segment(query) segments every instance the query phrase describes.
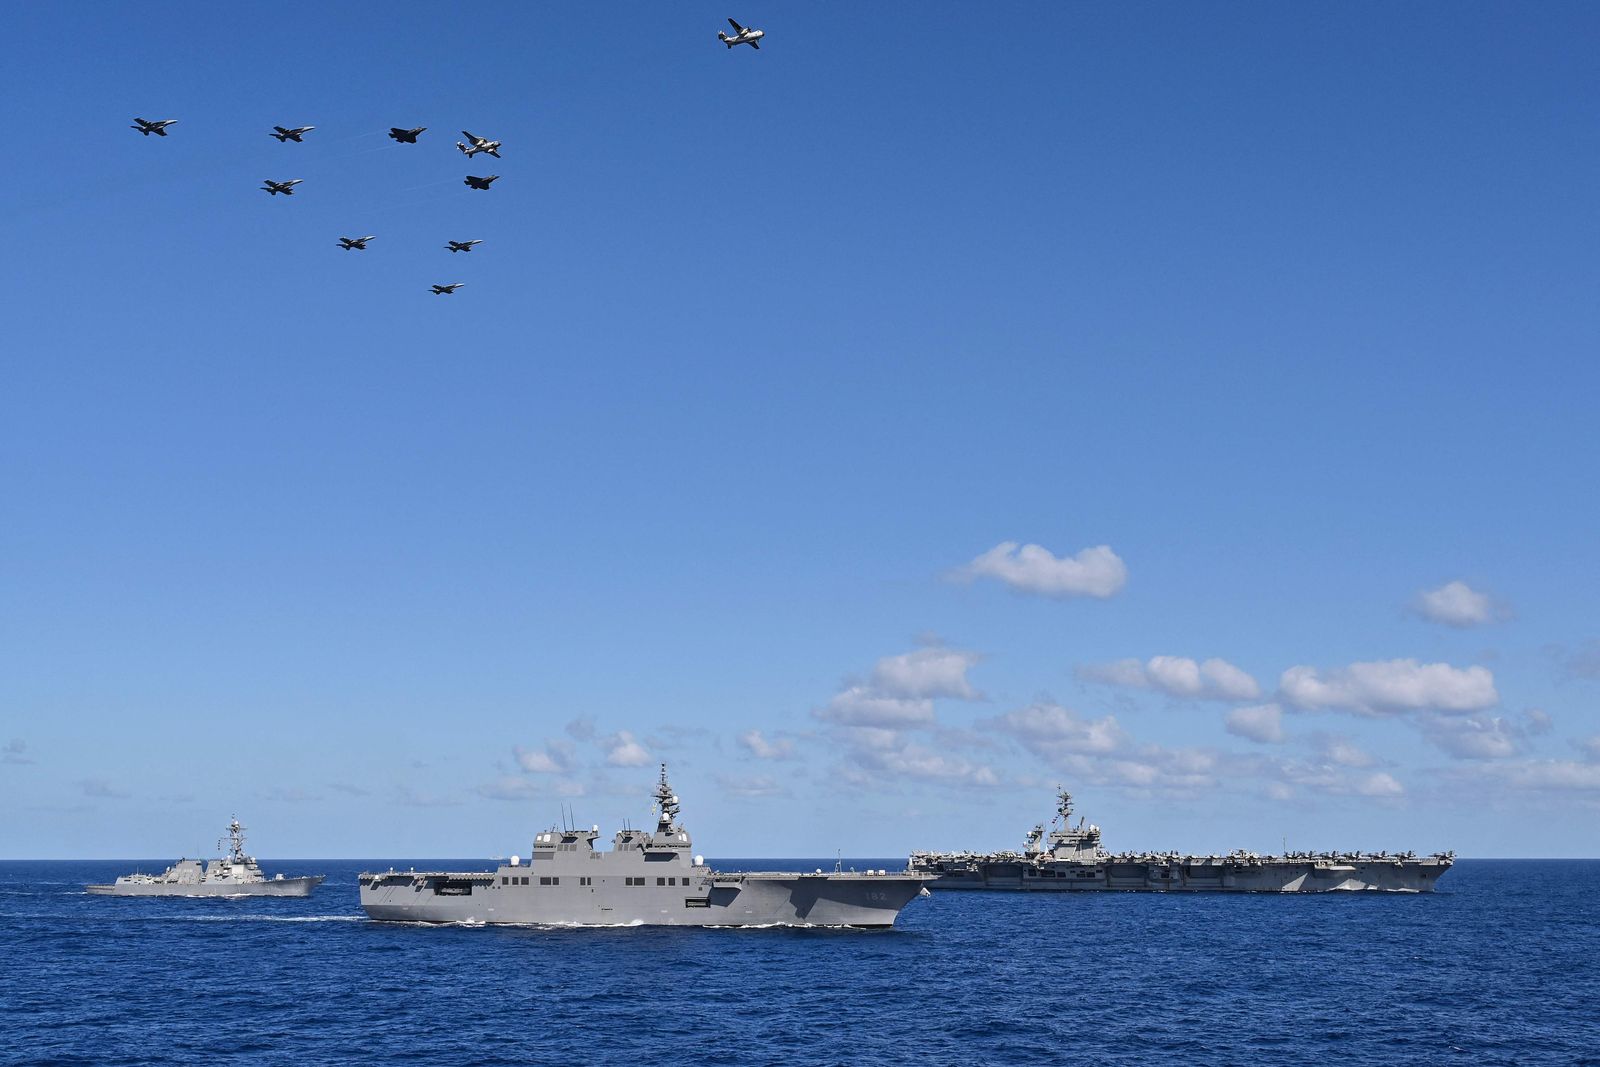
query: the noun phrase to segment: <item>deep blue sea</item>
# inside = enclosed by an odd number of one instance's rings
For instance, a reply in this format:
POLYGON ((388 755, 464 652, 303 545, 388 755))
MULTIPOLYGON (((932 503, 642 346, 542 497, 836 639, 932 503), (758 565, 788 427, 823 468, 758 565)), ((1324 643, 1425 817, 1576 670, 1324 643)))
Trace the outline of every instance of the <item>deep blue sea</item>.
MULTIPOLYGON (((110 1064, 357 1063, 426 1064, 983 1064, 1600 1064, 1600 861, 1460 861, 1433 895, 1234 896, 937 894, 909 905, 895 931, 463 928, 369 923, 356 904, 356 872, 387 867, 388 861, 267 861, 268 873, 327 873, 328 881, 307 900, 150 900, 86 896, 82 885, 169 862, 0 862, 0 1062, 110 1064)), ((831 862, 719 861, 716 866, 806 869, 831 862)), ((855 866, 900 866, 892 860, 856 860, 855 866)), ((397 866, 436 867, 443 862, 410 860, 397 866)), ((458 870, 493 865, 442 861, 458 870)))

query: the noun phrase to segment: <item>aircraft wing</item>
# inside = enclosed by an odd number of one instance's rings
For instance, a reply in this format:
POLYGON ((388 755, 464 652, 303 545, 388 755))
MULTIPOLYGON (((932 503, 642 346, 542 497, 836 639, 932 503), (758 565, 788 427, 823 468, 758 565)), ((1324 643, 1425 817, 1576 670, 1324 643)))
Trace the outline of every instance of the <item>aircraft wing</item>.
POLYGON ((467 131, 463 130, 462 132, 464 137, 466 137, 469 142, 476 144, 484 139, 476 136, 467 131))
POLYGON ((737 33, 743 33, 744 28, 733 19, 730 17, 727 21, 737 33))
POLYGON ((759 44, 756 40, 752 40, 748 42, 753 49, 759 50, 759 44))

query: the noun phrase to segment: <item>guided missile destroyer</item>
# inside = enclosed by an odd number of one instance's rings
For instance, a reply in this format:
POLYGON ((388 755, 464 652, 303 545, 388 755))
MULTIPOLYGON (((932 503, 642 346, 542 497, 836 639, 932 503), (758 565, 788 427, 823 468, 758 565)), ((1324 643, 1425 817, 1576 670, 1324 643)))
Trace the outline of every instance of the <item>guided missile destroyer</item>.
POLYGON ((118 877, 114 884, 86 885, 87 893, 102 895, 172 897, 240 897, 247 896, 304 897, 324 881, 324 875, 285 878, 281 873, 271 880, 263 874, 256 860, 244 852, 244 829, 235 816, 228 825, 228 853, 203 865, 198 860, 182 859, 160 875, 137 873, 118 877))
POLYGON ((716 872, 693 854, 688 830, 676 823, 680 808, 663 765, 655 796, 658 817, 654 833, 628 828, 615 833, 611 850, 596 850, 599 829, 553 828, 535 835, 529 864, 523 866, 516 855, 492 872, 366 872, 359 876, 360 904, 372 919, 440 923, 571 925, 761 926, 776 925, 890 928, 902 908, 922 891, 928 876, 906 872, 716 872))
POLYGON ((1173 852, 1110 854, 1101 849, 1100 828, 1081 819, 1071 827, 1072 797, 1064 790, 1058 793, 1058 811, 1047 839, 1043 825, 1036 825, 1027 837, 1023 851, 987 853, 913 852, 908 866, 911 872, 931 876, 934 889, 1039 891, 1247 892, 1296 893, 1339 891, 1427 892, 1453 863, 1454 852, 1419 857, 1414 853, 1289 852, 1282 855, 1261 855, 1239 849, 1224 856, 1183 855, 1173 852))

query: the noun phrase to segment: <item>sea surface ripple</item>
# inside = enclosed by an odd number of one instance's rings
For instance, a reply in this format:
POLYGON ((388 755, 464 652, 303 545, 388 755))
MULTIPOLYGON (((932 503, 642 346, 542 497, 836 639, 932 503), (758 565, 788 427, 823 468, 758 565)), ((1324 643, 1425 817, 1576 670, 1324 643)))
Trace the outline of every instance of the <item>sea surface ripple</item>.
MULTIPOLYGON (((682 1063, 770 1064, 1187 1063, 1600 1064, 1600 861, 1465 861, 1444 877, 1436 894, 1271 896, 1089 894, 1065 896, 944 892, 912 903, 894 931, 432 927, 368 922, 357 905, 356 874, 391 861, 266 861, 269 873, 327 873, 328 881, 307 900, 161 900, 86 896, 82 885, 165 863, 0 861, 0 1062, 135 1065, 181 1063, 682 1063)), ((722 868, 810 869, 817 861, 721 861, 722 868)), ((437 868, 442 861, 401 861, 397 867, 437 868)), ((904 861, 857 860, 858 866, 902 866, 904 861)), ((444 861, 456 870, 493 866, 444 861)))

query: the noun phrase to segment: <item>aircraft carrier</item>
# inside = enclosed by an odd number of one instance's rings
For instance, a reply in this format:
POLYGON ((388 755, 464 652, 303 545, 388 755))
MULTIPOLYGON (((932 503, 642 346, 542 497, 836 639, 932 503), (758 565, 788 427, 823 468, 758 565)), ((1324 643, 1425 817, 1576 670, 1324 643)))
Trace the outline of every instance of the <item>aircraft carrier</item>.
POLYGON ((422 872, 393 870, 359 875, 360 904, 372 919, 437 923, 556 925, 743 927, 775 925, 890 928, 903 907, 924 891, 927 875, 901 871, 717 872, 693 855, 690 834, 676 822, 680 808, 663 765, 655 796, 658 818, 654 832, 626 828, 615 833, 610 851, 595 849, 599 829, 556 828, 536 834, 528 865, 515 856, 491 872, 422 872))
POLYGON ((1047 838, 1043 824, 1033 827, 1021 852, 912 852, 908 870, 932 877, 934 889, 1076 892, 1088 891, 1304 893, 1338 891, 1428 892, 1453 863, 1454 852, 1418 857, 1415 853, 1305 852, 1265 855, 1239 850, 1223 855, 1183 855, 1175 852, 1109 853, 1101 848, 1100 828, 1080 820, 1071 827, 1072 797, 1064 790, 1059 792, 1057 814, 1047 838))
POLYGON ((199 860, 182 859, 160 875, 137 873, 118 877, 113 884, 86 885, 86 892, 99 895, 162 897, 306 897, 325 880, 323 875, 286 878, 281 874, 268 880, 256 860, 244 852, 244 829, 235 816, 228 826, 229 849, 225 855, 202 866, 199 860))

